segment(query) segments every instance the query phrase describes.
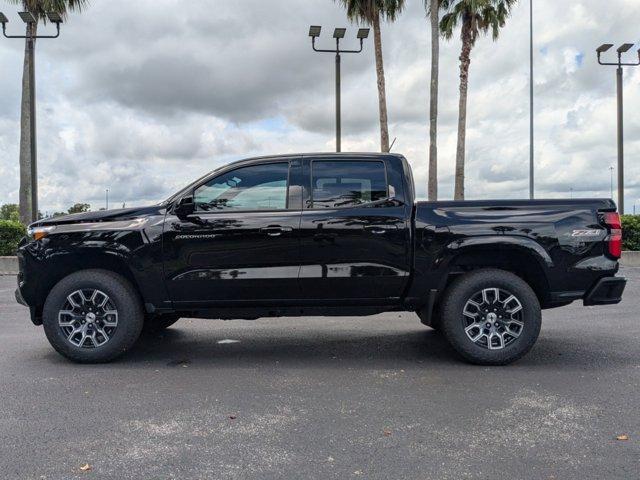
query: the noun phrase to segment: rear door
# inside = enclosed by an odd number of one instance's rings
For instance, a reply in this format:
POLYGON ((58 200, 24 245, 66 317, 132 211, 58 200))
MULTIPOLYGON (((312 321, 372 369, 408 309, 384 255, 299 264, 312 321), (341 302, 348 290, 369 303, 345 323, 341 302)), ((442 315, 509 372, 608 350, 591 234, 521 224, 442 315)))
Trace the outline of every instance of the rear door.
POLYGON ((361 304, 380 304, 396 301, 401 295, 409 277, 410 265, 410 209, 395 197, 403 187, 401 177, 390 179, 386 157, 341 157, 322 156, 314 158, 305 158, 303 162, 306 187, 303 194, 304 202, 301 225, 301 260, 300 283, 303 296, 308 299, 335 300, 341 303, 350 298, 361 304))

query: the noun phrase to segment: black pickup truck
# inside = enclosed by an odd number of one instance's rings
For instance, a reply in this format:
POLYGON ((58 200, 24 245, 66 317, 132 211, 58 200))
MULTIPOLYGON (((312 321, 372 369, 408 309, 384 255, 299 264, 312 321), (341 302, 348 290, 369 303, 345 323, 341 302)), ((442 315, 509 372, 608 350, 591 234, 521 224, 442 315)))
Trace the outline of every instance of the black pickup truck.
POLYGON ((534 345, 541 327, 541 310, 581 300, 587 305, 620 303, 626 279, 615 276, 621 251, 621 227, 615 204, 609 199, 415 202, 413 175, 405 157, 393 154, 303 154, 245 159, 213 171, 156 206, 84 213, 40 220, 29 227, 29 237, 20 242, 17 300, 30 307, 32 323, 43 326, 51 345, 64 356, 79 362, 107 362, 131 348, 141 333, 166 328, 183 316, 222 319, 317 315, 369 315, 387 311, 414 311, 423 323, 441 332, 464 360, 487 365, 507 364, 521 357, 534 345))

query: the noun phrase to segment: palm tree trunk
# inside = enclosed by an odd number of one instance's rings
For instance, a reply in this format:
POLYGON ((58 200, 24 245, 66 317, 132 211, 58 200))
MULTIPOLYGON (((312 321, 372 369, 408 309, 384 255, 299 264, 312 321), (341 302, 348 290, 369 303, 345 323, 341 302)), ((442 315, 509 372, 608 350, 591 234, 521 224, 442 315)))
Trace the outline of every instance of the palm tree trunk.
MULTIPOLYGON (((31 106, 30 93, 31 87, 30 78, 31 58, 29 54, 29 44, 30 40, 26 38, 23 66, 20 128, 21 128, 19 157, 20 177, 19 200, 19 213, 20 221, 26 225, 32 222, 32 185, 31 162, 31 106)), ((35 35, 38 27, 34 24, 27 25, 27 34, 35 35)))
POLYGON ((379 117, 380 125, 381 147, 381 152, 389 152, 388 119, 387 114, 386 95, 385 78, 383 62, 380 26, 380 16, 377 12, 373 19, 372 23, 374 34, 374 41, 377 81, 379 104, 379 117))
POLYGON ((458 139, 456 155, 455 178, 455 187, 454 200, 464 200, 465 196, 465 190, 464 186, 465 176, 465 152, 466 130, 468 84, 469 69, 471 60, 470 58, 471 50, 473 45, 470 26, 465 22, 462 27, 462 49, 460 59, 460 89, 459 110, 458 133, 458 139))
POLYGON ((431 72, 430 95, 430 136, 429 159, 428 190, 428 199, 431 201, 436 201, 438 197, 437 166, 437 137, 438 103, 439 59, 439 39, 440 35, 439 26, 439 0, 431 0, 430 10, 431 26, 431 72))

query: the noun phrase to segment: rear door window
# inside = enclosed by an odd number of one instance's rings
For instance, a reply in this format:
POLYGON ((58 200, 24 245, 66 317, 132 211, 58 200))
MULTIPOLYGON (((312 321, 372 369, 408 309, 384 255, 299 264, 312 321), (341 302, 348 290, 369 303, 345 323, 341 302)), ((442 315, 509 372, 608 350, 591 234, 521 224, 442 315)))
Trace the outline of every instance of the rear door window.
POLYGON ((380 161, 329 161, 320 160, 311 162, 312 199, 310 207, 314 209, 351 207, 387 198, 388 192, 385 165, 380 161))

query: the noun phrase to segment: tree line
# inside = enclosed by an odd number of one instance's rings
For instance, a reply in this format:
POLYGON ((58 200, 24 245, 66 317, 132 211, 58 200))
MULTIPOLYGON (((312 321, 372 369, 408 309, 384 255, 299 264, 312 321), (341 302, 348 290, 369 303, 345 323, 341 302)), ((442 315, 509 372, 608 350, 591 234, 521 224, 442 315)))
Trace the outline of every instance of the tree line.
MULTIPOLYGON (((21 221, 19 208, 18 204, 4 204, 0 206, 0 220, 6 220, 23 223, 25 225, 30 223, 30 219, 27 223, 21 221)), ((76 203, 66 211, 57 211, 50 214, 47 211, 46 215, 39 211, 38 214, 38 218, 41 219, 47 217, 56 217, 70 214, 86 212, 90 211, 91 207, 90 204, 84 203, 76 203)))

